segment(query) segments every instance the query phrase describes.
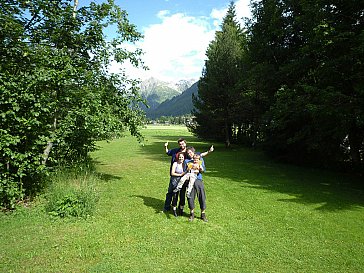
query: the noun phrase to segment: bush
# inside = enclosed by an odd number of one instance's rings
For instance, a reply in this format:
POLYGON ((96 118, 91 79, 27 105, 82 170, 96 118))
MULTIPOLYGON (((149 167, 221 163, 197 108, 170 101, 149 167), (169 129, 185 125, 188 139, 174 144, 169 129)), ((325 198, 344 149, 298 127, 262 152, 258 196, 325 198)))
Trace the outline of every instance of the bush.
POLYGON ((80 217, 84 218, 92 215, 98 200, 98 196, 95 184, 96 184, 98 177, 94 174, 89 174, 86 172, 82 174, 71 172, 70 174, 65 171, 58 173, 52 179, 52 183, 46 194, 47 203, 46 206, 46 210, 50 215, 60 217, 80 217))
POLYGON ((10 179, 3 179, 0 175, 0 208, 3 209, 14 209, 16 204, 18 200, 21 200, 24 196, 24 194, 22 190, 16 182, 10 179))

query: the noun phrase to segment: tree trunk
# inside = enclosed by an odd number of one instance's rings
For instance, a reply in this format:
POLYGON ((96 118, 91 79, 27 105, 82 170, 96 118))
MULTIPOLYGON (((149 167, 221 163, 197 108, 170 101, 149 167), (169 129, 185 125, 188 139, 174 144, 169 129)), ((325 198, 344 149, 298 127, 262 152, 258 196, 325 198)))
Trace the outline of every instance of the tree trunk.
POLYGON ((74 0, 73 14, 73 18, 76 18, 77 8, 78 4, 78 0, 74 0))
POLYGON ((48 142, 46 147, 43 153, 43 158, 42 165, 46 165, 47 159, 48 161, 49 154, 53 146, 53 142, 49 141, 51 142, 48 142))
POLYGON ((230 142, 230 130, 229 125, 227 119, 225 119, 225 129, 224 127, 225 133, 225 144, 226 148, 229 148, 231 143, 230 142))
POLYGON ((352 162, 356 165, 361 163, 360 152, 361 147, 363 142, 363 135, 362 130, 359 129, 356 125, 357 124, 353 124, 350 129, 349 132, 348 137, 350 149, 350 154, 352 162))
MULTIPOLYGON (((53 146, 53 141, 51 140, 49 141, 48 142, 46 148, 44 150, 43 154, 43 158, 42 165, 46 165, 46 163, 48 159, 50 153, 53 146)), ((55 116, 54 120, 53 125, 54 134, 57 127, 57 119, 55 116)))

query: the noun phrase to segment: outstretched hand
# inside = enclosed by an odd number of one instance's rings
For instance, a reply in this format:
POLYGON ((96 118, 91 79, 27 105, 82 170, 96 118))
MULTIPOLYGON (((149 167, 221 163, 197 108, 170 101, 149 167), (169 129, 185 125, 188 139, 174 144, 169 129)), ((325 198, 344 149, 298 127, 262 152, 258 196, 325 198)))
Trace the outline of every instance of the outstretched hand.
POLYGON ((167 149, 168 146, 168 140, 164 145, 167 149))
POLYGON ((212 145, 209 150, 209 152, 213 152, 214 150, 214 149, 213 145, 212 145))

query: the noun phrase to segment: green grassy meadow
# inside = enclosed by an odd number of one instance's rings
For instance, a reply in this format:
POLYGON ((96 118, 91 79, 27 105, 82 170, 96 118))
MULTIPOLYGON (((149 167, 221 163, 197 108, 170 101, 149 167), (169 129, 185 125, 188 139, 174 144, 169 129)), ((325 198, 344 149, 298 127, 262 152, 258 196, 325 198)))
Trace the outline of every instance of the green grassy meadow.
MULTIPOLYGON (((205 158, 206 168, 204 179, 207 197, 207 216, 210 222, 206 223, 197 218, 194 222, 188 222, 188 208, 184 216, 176 218, 171 214, 162 213, 165 195, 168 186, 170 157, 164 153, 164 142, 169 141, 169 148, 177 147, 177 139, 182 136, 198 151, 206 151, 212 143, 204 142, 192 136, 185 127, 169 126, 150 126, 143 130, 146 139, 142 145, 130 136, 110 142, 100 142, 100 150, 92 154, 99 177, 97 184, 99 199, 93 216, 86 219, 67 218, 63 219, 48 216, 44 210, 44 199, 40 198, 30 207, 18 209, 15 213, 0 213, 0 272, 346 272, 364 272, 364 194, 360 179, 341 174, 325 171, 274 163, 259 152, 243 148, 224 149, 223 145, 213 143, 216 151, 205 158)), ((195 215, 200 216, 198 203, 195 215)))

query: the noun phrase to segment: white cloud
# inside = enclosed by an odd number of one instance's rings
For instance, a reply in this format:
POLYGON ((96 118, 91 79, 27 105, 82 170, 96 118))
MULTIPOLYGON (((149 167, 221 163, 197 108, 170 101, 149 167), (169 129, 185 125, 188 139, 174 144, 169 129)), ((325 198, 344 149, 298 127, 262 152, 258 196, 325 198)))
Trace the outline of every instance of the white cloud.
POLYGON ((236 8, 236 13, 237 17, 241 23, 241 18, 246 17, 251 18, 252 15, 250 9, 249 4, 250 0, 239 0, 238 2, 237 0, 235 4, 236 8))
POLYGON ((216 28, 220 26, 224 16, 225 16, 226 12, 227 12, 227 8, 222 8, 224 9, 213 9, 210 15, 213 20, 213 23, 216 28))
MULTIPOLYGON (((245 17, 251 18, 251 13, 249 5, 250 0, 240 0, 235 2, 235 7, 236 15, 238 22, 243 26, 243 22, 242 18, 245 17)), ((228 9, 228 5, 224 8, 220 9, 213 9, 210 15, 213 19, 213 23, 215 27, 217 27, 221 25, 223 18, 226 14, 228 9)))
MULTIPOLYGON (((182 79, 198 79, 201 75, 204 64, 206 58, 205 53, 210 41, 214 39, 215 31, 220 28, 221 22, 226 13, 227 8, 219 10, 214 8, 211 12, 210 17, 194 17, 179 13, 172 14, 167 10, 160 11, 157 15, 161 20, 161 23, 147 26, 143 29, 144 39, 136 44, 136 47, 141 48, 145 53, 143 57, 144 64, 150 68, 149 72, 134 69, 129 65, 126 66, 127 73, 134 78, 139 78, 144 79, 149 77, 153 77, 167 81, 176 81, 182 79)), ((241 0, 236 2, 236 10, 238 17, 247 16, 247 4, 250 0, 241 0)), ((111 69, 112 72, 116 72, 119 66, 114 65, 111 69)))
POLYGON ((157 16, 158 18, 162 18, 166 16, 170 13, 168 10, 162 10, 158 12, 157 16))
POLYGON ((209 43, 214 37, 215 30, 210 27, 206 18, 200 18, 192 17, 179 13, 170 15, 165 13, 163 15, 159 13, 162 23, 149 26, 144 31, 144 40, 141 45, 141 47, 145 53, 144 60, 146 64, 150 69, 152 75, 163 80, 171 80, 191 78, 197 78, 200 76, 204 62, 206 49, 209 43))

